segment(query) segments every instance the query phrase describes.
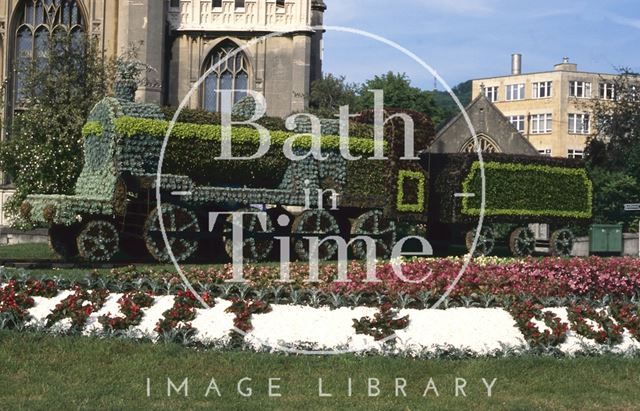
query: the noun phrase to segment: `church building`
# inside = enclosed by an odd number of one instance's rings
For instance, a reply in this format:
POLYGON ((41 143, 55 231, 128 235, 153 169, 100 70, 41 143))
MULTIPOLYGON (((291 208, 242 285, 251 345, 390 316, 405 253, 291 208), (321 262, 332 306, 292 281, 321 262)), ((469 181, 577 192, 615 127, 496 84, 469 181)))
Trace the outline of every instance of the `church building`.
MULTIPOLYGON (((322 31, 313 28, 322 25, 325 6, 323 0, 0 0, 0 69, 6 85, 6 114, 19 107, 20 84, 14 72, 18 59, 36 57, 45 50, 49 38, 59 29, 79 36, 88 32, 97 38, 107 58, 119 56, 130 44, 139 45, 139 59, 153 68, 138 91, 137 100, 167 105, 178 105, 199 78, 230 51, 271 33, 284 33, 251 44, 246 50, 211 73, 189 103, 189 107, 215 111, 221 108, 217 90, 253 90, 263 93, 268 102, 268 115, 283 116, 304 110, 311 81, 322 77, 322 31)), ((243 98, 243 92, 234 93, 236 99, 243 98)))

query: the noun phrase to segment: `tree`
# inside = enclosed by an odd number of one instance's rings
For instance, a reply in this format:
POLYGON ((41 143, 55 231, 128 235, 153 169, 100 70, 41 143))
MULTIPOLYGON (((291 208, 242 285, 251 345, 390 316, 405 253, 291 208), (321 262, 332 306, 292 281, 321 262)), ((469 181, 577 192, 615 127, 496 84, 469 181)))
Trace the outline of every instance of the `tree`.
POLYGON ((69 35, 56 34, 51 36, 46 54, 35 59, 26 59, 16 67, 16 74, 22 84, 19 105, 21 110, 16 113, 7 129, 7 137, 0 145, 0 168, 11 177, 17 191, 6 205, 7 214, 16 220, 16 225, 24 227, 24 223, 17 220, 19 207, 25 197, 32 193, 55 194, 70 194, 83 165, 81 130, 91 109, 107 92, 111 75, 109 64, 103 60, 96 41, 88 37, 82 39, 69 35))
MULTIPOLYGON (((443 126, 448 121, 459 113, 460 113, 460 109, 448 92, 435 90, 431 92, 435 105, 442 111, 441 120, 436 124, 438 129, 443 126)), ((472 80, 467 81, 459 84, 451 89, 458 98, 463 106, 466 107, 472 101, 472 80)))
POLYGON ((349 105, 351 113, 360 111, 361 107, 358 93, 359 89, 358 85, 354 83, 347 83, 345 76, 336 76, 329 74, 320 79, 315 81, 311 84, 309 99, 310 113, 326 118, 334 118, 339 112, 341 106, 349 105))
POLYGON ((594 212, 597 222, 631 224, 638 216, 623 212, 623 204, 627 202, 640 202, 640 76, 627 69, 621 69, 619 76, 610 82, 616 95, 613 100, 595 99, 588 104, 594 118, 595 132, 589 139, 586 150, 586 162, 594 181, 594 212))
POLYGON ((441 119, 443 113, 435 104, 433 98, 429 92, 412 86, 410 80, 406 74, 389 72, 380 76, 376 76, 372 79, 365 82, 360 91, 361 101, 361 105, 365 108, 374 108, 374 94, 370 91, 375 90, 384 90, 384 107, 403 109, 408 109, 423 113, 431 117, 436 125, 441 119))

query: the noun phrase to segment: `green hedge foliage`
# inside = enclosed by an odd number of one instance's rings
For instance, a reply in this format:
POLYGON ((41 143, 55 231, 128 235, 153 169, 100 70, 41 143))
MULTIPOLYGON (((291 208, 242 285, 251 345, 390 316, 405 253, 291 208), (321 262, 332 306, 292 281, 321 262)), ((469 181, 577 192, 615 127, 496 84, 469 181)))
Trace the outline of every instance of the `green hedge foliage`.
MULTIPOLYGON (((592 214, 592 186, 585 169, 553 167, 548 165, 518 164, 494 162, 484 162, 486 186, 486 196, 485 215, 528 216, 560 217, 567 218, 590 218, 592 214)), ((481 193, 481 183, 480 162, 475 161, 462 186, 463 193, 481 193)), ((465 197, 462 201, 462 213, 466 215, 480 216, 481 196, 477 195, 471 198, 465 197)))
POLYGON ((423 172, 420 172, 408 170, 400 170, 398 175, 397 188, 397 194, 396 207, 398 212, 417 213, 423 213, 425 209, 426 178, 423 172), (409 198, 409 196, 405 189, 408 184, 413 189, 415 189, 415 198, 409 198))
MULTIPOLYGON (((486 193, 485 218, 490 222, 569 224, 573 222, 580 223, 590 220, 592 214, 592 184, 581 162, 574 160, 536 156, 528 156, 497 154, 483 154, 486 179, 486 193)), ((436 211, 440 221, 448 223, 465 223, 476 222, 480 213, 481 191, 481 181, 479 164, 477 156, 472 154, 424 155, 423 167, 430 169, 433 174, 435 195, 431 197, 430 207, 436 211), (455 193, 473 193, 476 197, 454 198, 455 193)))
MULTIPOLYGON (((126 116, 116 119, 114 123, 118 135, 130 138, 145 136, 161 139, 165 138, 170 123, 166 121, 136 118, 126 116)), ((221 142, 221 125, 207 125, 183 123, 176 123, 171 133, 171 139, 187 140, 192 139, 217 142, 221 142)), ((259 143, 259 135, 256 129, 250 128, 233 128, 233 144, 237 146, 248 146, 252 148, 257 148, 259 143)), ((373 156, 374 141, 367 139, 352 137, 349 141, 350 151, 353 155, 373 156)), ((293 132, 270 131, 272 149, 281 149, 287 139, 295 135, 293 132)), ((340 138, 336 136, 322 136, 322 150, 339 151, 340 145, 340 138)), ((297 149, 305 150, 311 148, 311 137, 305 136, 297 139, 293 147, 297 149)))

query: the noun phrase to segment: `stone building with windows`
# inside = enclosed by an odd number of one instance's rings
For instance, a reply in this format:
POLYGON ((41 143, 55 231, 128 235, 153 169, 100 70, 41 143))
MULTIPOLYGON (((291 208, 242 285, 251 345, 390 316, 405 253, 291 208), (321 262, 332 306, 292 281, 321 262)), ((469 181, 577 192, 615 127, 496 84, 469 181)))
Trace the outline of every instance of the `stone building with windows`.
MULTIPOLYGON (((267 100, 267 115, 283 117, 304 110, 311 82, 322 76, 322 30, 313 30, 322 25, 326 7, 323 0, 0 0, 0 70, 5 86, 5 116, 11 116, 20 105, 21 85, 15 69, 20 59, 36 59, 46 51, 49 38, 59 32, 71 33, 74 37, 89 33, 97 39, 107 58, 119 56, 131 43, 139 45, 138 58, 156 70, 148 73, 137 93, 137 100, 167 105, 178 105, 201 77, 232 50, 247 46, 244 50, 209 74, 188 102, 188 107, 217 111, 221 107, 217 90, 232 90, 235 100, 245 97, 245 89, 261 92, 267 100), (283 33, 258 41, 252 41, 272 33, 283 33)), ((0 217, 2 203, 12 191, 0 190, 0 217)))
POLYGON ((615 75, 610 74, 582 72, 567 57, 551 71, 522 74, 521 55, 516 54, 512 56, 511 75, 473 80, 472 96, 485 95, 541 154, 550 156, 576 158, 582 158, 588 136, 593 132, 593 117, 588 105, 590 99, 597 98, 612 100, 616 96, 612 83, 615 75))

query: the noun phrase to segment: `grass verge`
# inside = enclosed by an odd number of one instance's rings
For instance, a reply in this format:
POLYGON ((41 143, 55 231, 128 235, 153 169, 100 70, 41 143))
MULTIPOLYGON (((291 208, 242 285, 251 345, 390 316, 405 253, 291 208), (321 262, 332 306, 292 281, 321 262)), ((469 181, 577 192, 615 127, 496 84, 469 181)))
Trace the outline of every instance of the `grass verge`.
POLYGON ((0 403, 3 409, 154 409, 163 410, 186 409, 303 409, 307 410, 336 409, 421 409, 530 410, 535 409, 566 410, 639 409, 640 359, 609 357, 566 359, 531 357, 502 359, 444 360, 420 361, 379 357, 360 358, 351 356, 325 357, 294 357, 249 353, 201 352, 175 345, 155 345, 130 341, 72 337, 55 337, 43 334, 0 332, 0 403), (178 386, 188 377, 188 397, 174 393, 167 397, 167 377, 178 386), (379 378, 380 396, 368 397, 367 382, 369 378, 379 378), (237 383, 245 377, 252 378, 242 386, 253 390, 252 397, 242 397, 237 390, 237 383), (275 384, 282 397, 270 398, 268 394, 268 378, 281 378, 275 384), (406 378, 406 397, 395 393, 395 378, 406 378), (466 379, 465 397, 455 395, 456 378, 466 379), (497 377, 492 397, 488 397, 482 377, 490 382, 497 377), (422 397, 431 377, 439 393, 437 397, 432 389, 422 397), (204 397, 213 377, 221 395, 220 399, 214 389, 204 397), (324 391, 333 397, 319 397, 319 378, 324 382, 324 391), (353 395, 347 396, 349 377, 352 381, 353 395), (147 397, 147 377, 151 383, 151 396, 147 397))

